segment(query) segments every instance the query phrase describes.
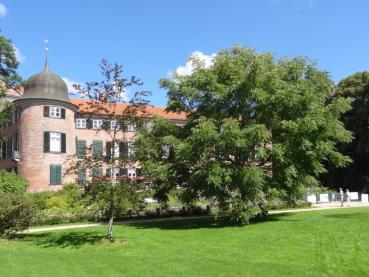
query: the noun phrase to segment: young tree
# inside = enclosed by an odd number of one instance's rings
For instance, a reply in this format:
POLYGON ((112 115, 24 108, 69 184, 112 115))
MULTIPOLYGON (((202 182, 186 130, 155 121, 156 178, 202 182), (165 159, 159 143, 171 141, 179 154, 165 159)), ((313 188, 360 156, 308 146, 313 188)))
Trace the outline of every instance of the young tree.
MULTIPOLYGON (((84 170, 88 169, 91 175, 86 185, 86 192, 91 194, 96 200, 106 200, 109 219, 108 238, 111 240, 113 236, 112 230, 114 218, 115 210, 120 198, 132 191, 136 182, 127 176, 118 176, 122 169, 135 165, 132 153, 131 143, 134 137, 132 132, 135 126, 142 125, 142 117, 147 114, 146 107, 149 103, 147 99, 151 92, 146 91, 136 91, 129 100, 127 94, 133 87, 142 85, 142 82, 134 76, 127 78, 122 77, 122 66, 117 64, 110 64, 107 60, 103 59, 100 64, 100 67, 104 80, 100 81, 89 82, 84 85, 74 85, 81 96, 88 100, 79 106, 79 112, 84 116, 90 118, 95 115, 103 116, 103 123, 101 127, 97 132, 103 132, 107 134, 110 140, 106 142, 105 150, 106 155, 89 151, 92 154, 84 156, 84 159, 79 159, 69 168, 69 172, 83 168, 84 170), (107 167, 110 172, 109 176, 101 176, 101 174, 94 174, 100 167, 107 167)), ((75 161, 75 156, 71 158, 75 161)), ((87 149, 91 150, 92 146, 87 149)))
POLYGON ((156 121, 151 131, 143 131, 136 141, 136 151, 143 166, 147 173, 155 177, 154 186, 159 194, 164 195, 175 186, 181 186, 187 199, 204 197, 210 200, 216 200, 222 209, 232 204, 235 221, 247 222, 252 215, 262 210, 263 199, 271 188, 277 189, 285 195, 286 199, 295 200, 301 198, 304 188, 318 184, 317 176, 324 171, 323 161, 330 160, 336 165, 343 166, 350 160, 335 150, 336 142, 348 142, 352 137, 338 118, 351 107, 348 100, 338 98, 328 104, 327 100, 331 97, 333 84, 327 72, 318 70, 314 64, 304 58, 283 59, 278 61, 270 54, 257 54, 253 49, 237 46, 231 49, 221 51, 213 58, 212 65, 208 67, 196 57, 191 58, 194 65, 193 74, 186 76, 175 74, 172 79, 164 79, 160 81, 161 87, 168 91, 168 110, 188 113, 187 123, 182 127, 170 127, 166 122, 156 121), (161 155, 164 149, 169 149, 168 155, 161 155))

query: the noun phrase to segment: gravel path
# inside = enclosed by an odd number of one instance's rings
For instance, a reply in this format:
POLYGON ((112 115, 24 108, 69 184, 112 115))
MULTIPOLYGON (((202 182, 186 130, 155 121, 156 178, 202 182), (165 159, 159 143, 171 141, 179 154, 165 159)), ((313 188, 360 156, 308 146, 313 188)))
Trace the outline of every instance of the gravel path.
MULTIPOLYGON (((346 204, 342 208, 340 202, 333 202, 331 203, 313 204, 312 208, 296 209, 277 210, 273 211, 269 211, 269 214, 274 214, 291 213, 311 211, 327 210, 336 209, 342 209, 362 207, 369 207, 369 203, 351 202, 349 208, 346 204)), ((63 225, 48 227, 41 227, 31 228, 20 233, 33 233, 51 231, 61 230, 74 229, 94 227, 105 225, 105 223, 91 223, 89 224, 83 224, 63 225)), ((195 216, 193 217, 173 217, 169 218, 149 219, 139 220, 125 221, 115 222, 116 225, 121 224, 139 223, 148 222, 174 220, 193 219, 200 218, 195 216)), ((207 217, 202 216, 201 218, 212 218, 212 216, 205 216, 207 217)))

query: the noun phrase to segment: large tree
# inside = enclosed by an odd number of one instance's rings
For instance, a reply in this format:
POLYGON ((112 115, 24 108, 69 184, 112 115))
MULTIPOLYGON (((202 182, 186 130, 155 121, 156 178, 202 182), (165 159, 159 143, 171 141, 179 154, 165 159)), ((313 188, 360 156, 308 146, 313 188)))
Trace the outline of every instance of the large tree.
MULTIPOLYGON (((11 103, 2 101, 1 99, 5 94, 8 89, 13 89, 21 82, 21 78, 16 71, 18 67, 19 63, 17 59, 15 49, 13 45, 11 40, 4 37, 5 36, 0 35, 0 125, 8 121, 12 110, 12 106, 11 103)), ((1 139, 1 133, 0 135, 0 141, 1 139)))
POLYGON ((354 138, 350 143, 342 144, 338 146, 339 151, 345 155, 349 156, 354 162, 345 168, 335 168, 332 164, 328 164, 329 168, 329 172, 321 177, 325 185, 336 188, 340 187, 349 188, 352 190, 369 191, 369 72, 365 71, 363 72, 358 72, 340 81, 337 86, 336 91, 336 96, 348 98, 353 100, 352 109, 342 115, 342 119, 347 129, 353 133, 354 138))
POLYGON ((133 91, 136 87, 143 84, 136 76, 122 77, 122 66, 116 63, 112 64, 103 58, 100 64, 100 69, 104 80, 88 82, 84 85, 74 85, 75 88, 86 101, 79 106, 80 117, 86 117, 89 122, 91 117, 98 116, 103 119, 102 127, 96 132, 104 132, 109 138, 104 147, 98 153, 93 151, 93 145, 87 147, 75 156, 70 157, 71 161, 68 172, 84 172, 83 174, 88 177, 85 186, 86 193, 90 194, 93 200, 104 204, 104 209, 109 219, 108 236, 110 240, 113 238, 113 223, 116 210, 122 200, 128 198, 133 194, 134 190, 138 190, 137 180, 129 178, 128 174, 124 174, 123 169, 129 167, 135 167, 136 161, 132 156, 133 149, 130 144, 134 138, 131 131, 136 126, 141 126, 143 117, 147 114, 146 109, 149 102, 147 98, 151 93, 143 90, 133 91), (103 176, 101 172, 101 168, 106 168, 109 174, 103 176), (127 95, 130 90, 131 95, 127 95), (104 151, 107 155, 102 155, 104 151))
POLYGON ((245 221, 262 206, 263 198, 272 189, 276 189, 291 201, 301 198, 307 187, 317 186, 318 182, 317 178, 320 173, 325 172, 324 161, 329 160, 338 166, 345 166, 350 159, 335 150, 336 143, 350 141, 351 136, 340 120, 340 115, 350 108, 349 100, 337 98, 330 102, 333 84, 327 72, 320 70, 306 58, 298 58, 276 60, 272 54, 258 54, 251 48, 237 46, 217 53, 210 68, 196 57, 191 57, 195 69, 191 75, 183 76, 176 74, 171 78, 160 80, 161 87, 168 91, 168 110, 188 113, 188 120, 183 127, 172 126, 162 120, 157 120, 152 129, 143 131, 143 136, 136 140, 136 150, 145 170, 154 177, 154 186, 157 191, 157 196, 165 200, 165 196, 172 187, 181 186, 187 199, 203 197, 218 203, 220 208, 227 207, 231 202, 236 221, 245 221))

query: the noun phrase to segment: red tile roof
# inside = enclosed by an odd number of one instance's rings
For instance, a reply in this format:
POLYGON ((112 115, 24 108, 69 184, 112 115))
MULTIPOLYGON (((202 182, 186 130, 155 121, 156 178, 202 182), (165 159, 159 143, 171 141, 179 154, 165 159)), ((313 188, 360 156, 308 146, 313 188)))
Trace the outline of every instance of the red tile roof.
MULTIPOLYGON (((152 106, 148 105, 145 110, 147 114, 146 116, 150 117, 155 116, 159 116, 163 118, 174 120, 186 120, 186 114, 184 113, 167 112, 164 108, 156 106, 152 106)), ((71 102, 79 107, 81 112, 91 112, 94 110, 88 108, 88 103, 89 101, 85 99, 71 99, 71 102)), ((119 103, 116 108, 117 108, 116 114, 117 113, 118 114, 122 113, 127 106, 126 104, 119 103)), ((103 109, 98 113, 102 115, 106 114, 107 113, 103 109)), ((103 106, 108 110, 109 110, 109 105, 107 104, 103 106)))

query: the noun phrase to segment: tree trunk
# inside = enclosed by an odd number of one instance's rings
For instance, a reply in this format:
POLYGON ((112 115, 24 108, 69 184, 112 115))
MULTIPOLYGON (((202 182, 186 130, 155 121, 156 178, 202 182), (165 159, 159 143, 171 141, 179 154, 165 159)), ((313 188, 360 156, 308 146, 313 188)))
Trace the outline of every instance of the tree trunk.
POLYGON ((110 216, 109 221, 108 234, 108 238, 111 242, 113 238, 113 229, 114 213, 114 209, 115 205, 114 200, 114 189, 115 188, 111 187, 110 194, 110 216))
POLYGON ((114 208, 112 205, 111 210, 109 222, 108 233, 108 238, 111 242, 113 239, 113 228, 114 212, 114 208))

